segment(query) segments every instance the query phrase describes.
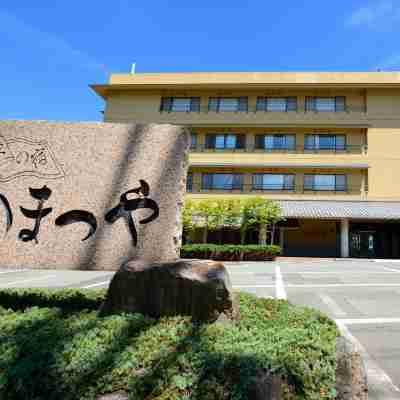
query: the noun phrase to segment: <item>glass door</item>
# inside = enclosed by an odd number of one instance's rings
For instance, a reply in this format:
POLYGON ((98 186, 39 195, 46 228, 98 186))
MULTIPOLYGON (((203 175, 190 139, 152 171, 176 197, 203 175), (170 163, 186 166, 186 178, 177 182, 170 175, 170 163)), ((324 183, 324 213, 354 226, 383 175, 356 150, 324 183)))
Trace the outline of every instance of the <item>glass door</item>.
POLYGON ((359 258, 376 258, 376 231, 356 231, 350 233, 350 257, 359 258))

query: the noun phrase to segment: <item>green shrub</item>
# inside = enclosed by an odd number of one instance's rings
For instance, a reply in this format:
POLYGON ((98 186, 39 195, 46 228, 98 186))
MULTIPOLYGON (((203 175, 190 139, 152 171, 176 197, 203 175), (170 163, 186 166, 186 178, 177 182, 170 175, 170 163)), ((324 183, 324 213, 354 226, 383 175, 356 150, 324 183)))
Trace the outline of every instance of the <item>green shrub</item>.
POLYGON ((14 310, 22 310, 26 308, 35 306, 42 307, 58 307, 70 311, 77 311, 85 309, 92 310, 97 310, 105 299, 106 289, 98 290, 66 289, 59 290, 41 289, 28 289, 23 288, 19 289, 10 289, 0 290, 0 306, 6 308, 10 308, 14 310))
MULTIPOLYGON (((184 400, 190 399, 203 400, 245 400, 248 385, 258 368, 267 368, 284 373, 296 387, 295 400, 334 399, 335 373, 336 366, 335 347, 337 332, 335 324, 319 312, 311 309, 294 306, 283 300, 260 299, 248 294, 240 294, 240 310, 242 318, 236 325, 193 325, 188 317, 177 317, 154 320, 138 314, 98 318, 96 311, 70 311, 75 300, 68 301, 65 290, 62 304, 67 308, 44 308, 34 307, 19 311, 5 310, 10 305, 1 303, 5 290, 0 298, 0 398, 6 400, 93 400, 100 394, 123 390, 128 391, 131 399, 184 400)), ((17 304, 26 304, 28 291, 20 291, 22 299, 17 304)), ((102 298, 104 292, 94 291, 93 298, 102 298)), ((45 291, 42 298, 54 298, 45 291)), ((76 298, 76 291, 70 291, 72 298, 76 298)), ((92 297, 83 291, 82 298, 92 297)), ((14 300, 17 292, 12 290, 14 300)))
POLYGON ((181 247, 181 258, 193 258, 208 259, 224 261, 265 261, 274 259, 281 251, 280 247, 275 245, 267 245, 263 246, 259 245, 227 245, 205 244, 188 244, 181 247))

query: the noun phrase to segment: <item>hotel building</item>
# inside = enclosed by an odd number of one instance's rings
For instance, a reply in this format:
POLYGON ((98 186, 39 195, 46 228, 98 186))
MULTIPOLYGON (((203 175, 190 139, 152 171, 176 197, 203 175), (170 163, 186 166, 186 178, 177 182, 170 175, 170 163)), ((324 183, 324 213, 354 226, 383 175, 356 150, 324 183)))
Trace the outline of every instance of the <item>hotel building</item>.
MULTIPOLYGON (((375 72, 371 73, 182 73, 148 74, 112 74, 108 83, 90 86, 105 100, 104 122, 117 122, 169 123, 189 126, 191 130, 190 168, 187 181, 187 196, 193 199, 260 196, 280 202, 286 220, 276 232, 276 242, 282 246, 283 255, 294 256, 400 258, 400 73, 375 72)), ((227 241, 236 241, 234 232, 225 232, 227 241)))

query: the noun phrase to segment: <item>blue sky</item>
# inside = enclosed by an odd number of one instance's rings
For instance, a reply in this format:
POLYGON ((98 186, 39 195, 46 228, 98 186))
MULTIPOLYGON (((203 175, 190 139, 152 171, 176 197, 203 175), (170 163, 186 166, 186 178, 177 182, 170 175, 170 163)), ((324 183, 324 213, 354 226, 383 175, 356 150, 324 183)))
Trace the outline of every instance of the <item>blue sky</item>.
POLYGON ((331 2, 317 0, 261 1, 203 0, 199 2, 183 1, 85 0, 39 0, 2 0, 0 4, 0 74, 1 78, 0 105, 0 119, 102 120, 103 102, 87 86, 91 83, 105 83, 110 72, 129 72, 131 63, 137 62, 136 72, 223 71, 351 71, 400 70, 400 0, 338 0, 331 2))

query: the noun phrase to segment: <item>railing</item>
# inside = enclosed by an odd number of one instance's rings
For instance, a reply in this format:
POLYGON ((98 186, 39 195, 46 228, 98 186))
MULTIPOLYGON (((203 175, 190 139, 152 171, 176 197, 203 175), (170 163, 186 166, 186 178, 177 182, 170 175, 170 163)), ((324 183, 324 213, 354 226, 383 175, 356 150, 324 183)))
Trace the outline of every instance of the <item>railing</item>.
POLYGON ((327 147, 321 147, 300 146, 290 147, 268 148, 257 148, 254 146, 247 146, 243 148, 211 148, 199 144, 190 148, 190 152, 197 153, 207 152, 216 153, 250 153, 266 153, 273 154, 275 153, 312 154, 367 154, 367 145, 351 145, 327 147))
POLYGON ((320 185, 311 187, 305 187, 304 185, 288 186, 284 187, 277 185, 271 185, 243 184, 234 186, 230 185, 220 185, 209 188, 203 188, 193 185, 191 189, 187 188, 187 192, 192 193, 249 193, 256 194, 271 193, 269 194, 278 193, 311 194, 354 194, 362 194, 367 192, 367 187, 363 192, 361 186, 338 186, 334 187, 330 186, 324 186, 320 185))
POLYGON ((338 111, 334 110, 307 110, 303 107, 298 107, 298 110, 288 111, 275 111, 257 110, 255 106, 249 106, 247 110, 231 110, 223 111, 209 110, 208 105, 206 106, 201 106, 200 110, 192 111, 188 110, 178 111, 160 110, 160 113, 180 113, 178 114, 187 113, 191 113, 196 114, 201 113, 224 114, 226 113, 229 114, 235 113, 240 114, 246 113, 269 114, 275 115, 278 114, 297 114, 301 113, 312 114, 320 114, 333 113, 337 114, 350 113, 367 113, 366 107, 362 106, 348 106, 343 110, 338 111))
POLYGON ((342 110, 306 110, 304 109, 299 112, 310 113, 323 113, 321 114, 328 113, 339 113, 337 114, 344 113, 350 113, 354 112, 359 113, 366 113, 366 107, 364 106, 347 106, 342 110))

